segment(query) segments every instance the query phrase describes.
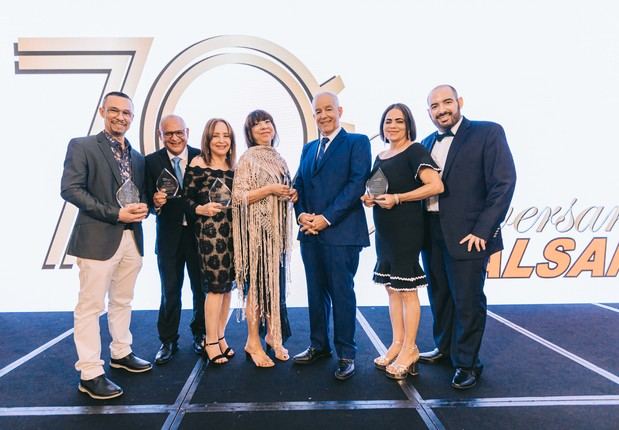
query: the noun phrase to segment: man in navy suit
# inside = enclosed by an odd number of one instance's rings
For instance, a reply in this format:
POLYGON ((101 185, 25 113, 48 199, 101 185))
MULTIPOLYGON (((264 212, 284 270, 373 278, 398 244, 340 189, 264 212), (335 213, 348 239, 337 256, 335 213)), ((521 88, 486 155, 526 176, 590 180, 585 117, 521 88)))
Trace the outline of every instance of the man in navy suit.
POLYGON ((66 201, 75 205, 79 210, 69 242, 67 253, 76 257, 79 270, 80 286, 78 300, 74 313, 74 339, 78 356, 75 366, 80 373, 78 389, 95 399, 110 399, 124 394, 122 388, 106 378, 101 357, 100 315, 104 311, 106 295, 108 300, 108 326, 112 341, 110 345, 111 367, 120 368, 135 373, 149 371, 152 367, 151 363, 136 356, 131 350, 132 336, 130 331, 131 307, 136 279, 142 266, 143 238, 141 222, 149 212, 144 200, 144 157, 131 146, 125 135, 133 120, 133 103, 127 95, 121 92, 112 92, 105 95, 99 113, 104 121, 104 130, 96 136, 74 138, 69 142, 61 182, 61 195, 66 201), (117 195, 118 188, 132 184, 137 190, 134 202, 124 202, 122 207, 117 195))
POLYGON ((345 380, 354 375, 356 299, 354 288, 354 279, 362 247, 369 245, 367 225, 360 197, 365 192, 365 182, 370 173, 371 153, 368 136, 346 132, 340 125, 340 118, 343 112, 336 95, 331 93, 319 93, 313 100, 314 117, 320 133, 320 139, 310 142, 304 146, 299 167, 294 184, 299 196, 295 208, 300 228, 298 238, 301 243, 301 252, 306 274, 310 325, 310 346, 303 352, 293 357, 296 364, 310 364, 321 358, 330 357, 329 322, 332 306, 334 328, 333 341, 339 360, 335 375, 338 380, 345 380))
POLYGON ((424 363, 436 363, 449 356, 455 370, 451 385, 457 389, 468 389, 476 385, 483 368, 479 358, 479 351, 485 326, 487 305, 483 290, 489 256, 503 248, 500 226, 510 205, 516 182, 515 167, 503 128, 497 123, 468 120, 461 115, 463 100, 452 86, 440 85, 433 89, 428 96, 428 112, 438 131, 425 138, 422 142, 442 170, 441 176, 446 190, 441 195, 428 199, 426 205, 428 239, 422 257, 428 280, 428 294, 434 319, 433 332, 436 348, 419 356, 424 363))
POLYGON ((192 228, 191 216, 182 197, 182 184, 185 168, 200 151, 187 145, 189 131, 183 119, 176 115, 168 115, 160 120, 159 133, 165 147, 145 158, 146 170, 146 178, 145 183, 147 199, 152 212, 156 213, 156 239, 155 250, 161 283, 161 301, 157 324, 161 345, 155 357, 155 363, 160 365, 167 363, 178 349, 178 332, 181 314, 181 291, 184 280, 185 267, 187 267, 193 298, 193 312, 190 326, 193 336, 193 351, 201 355, 205 330, 204 309, 204 294, 201 287, 200 276, 200 266, 196 239, 192 228), (174 196, 168 198, 166 193, 157 190, 157 181, 164 169, 177 177, 179 187, 174 196))

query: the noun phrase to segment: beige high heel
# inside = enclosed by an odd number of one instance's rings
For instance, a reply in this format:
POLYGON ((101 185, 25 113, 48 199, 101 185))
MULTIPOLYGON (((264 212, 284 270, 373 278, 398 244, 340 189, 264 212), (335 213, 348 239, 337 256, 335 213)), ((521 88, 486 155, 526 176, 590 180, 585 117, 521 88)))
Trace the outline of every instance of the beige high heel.
MULTIPOLYGON (((382 355, 374 359, 373 362, 376 368, 380 370, 385 371, 386 367, 394 361, 397 357, 400 351, 397 352, 393 358, 386 357, 388 356, 386 355, 382 355)), ((400 341, 394 341, 392 345, 400 345, 403 343, 400 341)))
POLYGON ((262 351, 250 352, 245 346, 246 359, 252 361, 256 367, 261 368, 271 368, 275 366, 275 363, 262 351), (260 357, 261 353, 264 354, 264 357, 260 357))
POLYGON ((415 353, 413 361, 409 365, 405 365, 397 363, 392 363, 387 366, 385 370, 386 376, 391 379, 398 380, 402 380, 406 379, 409 374, 412 376, 416 376, 419 374, 417 366, 417 363, 419 359, 419 351, 416 345, 410 350, 415 353))
POLYGON ((283 362, 288 361, 290 357, 287 349, 282 346, 271 346, 267 341, 266 343, 266 352, 268 353, 271 349, 274 351, 274 355, 276 359, 283 362))

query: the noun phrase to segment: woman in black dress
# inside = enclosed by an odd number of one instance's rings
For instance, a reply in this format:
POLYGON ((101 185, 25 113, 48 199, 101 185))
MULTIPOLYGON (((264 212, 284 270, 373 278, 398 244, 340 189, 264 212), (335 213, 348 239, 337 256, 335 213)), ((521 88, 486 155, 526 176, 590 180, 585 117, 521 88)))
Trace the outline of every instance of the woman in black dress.
POLYGON ((235 158, 235 143, 233 131, 228 122, 215 118, 208 121, 204 129, 201 142, 201 155, 193 159, 186 171, 184 182, 184 191, 192 212, 196 215, 194 228, 198 243, 198 250, 200 258, 203 289, 206 294, 205 305, 205 314, 206 336, 204 349, 206 357, 215 365, 225 364, 234 356, 234 352, 228 345, 225 338, 225 331, 230 307, 231 291, 234 287, 233 245, 231 227, 232 216, 230 208, 211 200, 209 192, 215 183, 224 184, 231 190, 233 183, 233 170, 235 158))
POLYGON ((405 104, 397 103, 387 107, 382 116, 380 134, 389 147, 378 155, 373 166, 372 175, 380 169, 388 180, 388 193, 377 195, 365 195, 361 198, 366 206, 372 207, 376 231, 375 244, 377 259, 373 279, 375 283, 384 285, 389 297, 389 310, 392 329, 392 343, 384 356, 377 357, 374 361, 377 368, 386 371, 387 376, 393 379, 405 379, 408 374, 417 375, 416 363, 419 357, 416 339, 420 316, 420 306, 416 288, 427 286, 426 277, 419 263, 419 255, 423 241, 423 200, 444 191, 438 168, 425 148, 414 141, 416 137, 415 123, 410 109, 405 104))

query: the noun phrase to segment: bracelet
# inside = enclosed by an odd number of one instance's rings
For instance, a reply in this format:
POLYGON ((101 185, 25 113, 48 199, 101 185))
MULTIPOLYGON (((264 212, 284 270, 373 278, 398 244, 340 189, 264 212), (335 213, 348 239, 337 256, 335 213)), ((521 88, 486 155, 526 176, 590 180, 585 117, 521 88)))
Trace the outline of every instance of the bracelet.
POLYGON ((400 200, 398 194, 395 194, 393 195, 395 200, 395 205, 399 205, 400 204, 400 200))

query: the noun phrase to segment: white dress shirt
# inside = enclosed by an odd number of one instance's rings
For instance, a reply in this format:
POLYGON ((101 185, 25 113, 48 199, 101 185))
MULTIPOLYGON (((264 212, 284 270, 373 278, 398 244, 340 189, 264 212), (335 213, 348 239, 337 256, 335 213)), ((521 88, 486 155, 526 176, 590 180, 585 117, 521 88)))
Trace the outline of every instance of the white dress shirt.
MULTIPOLYGON (((438 139, 434 144, 431 153, 433 159, 440 169, 439 175, 442 177, 446 161, 451 144, 453 140, 454 136, 445 136, 439 143, 438 139)), ((439 196, 437 195, 428 198, 426 202, 427 212, 439 212, 439 196)), ((455 135, 463 119, 461 118, 450 130, 455 135)))

